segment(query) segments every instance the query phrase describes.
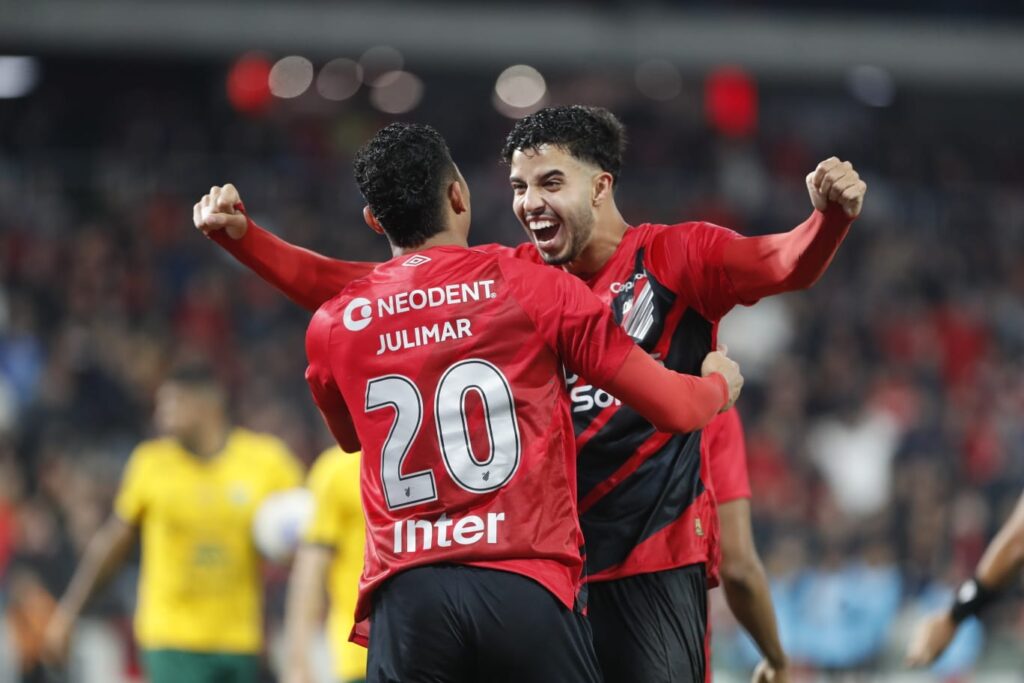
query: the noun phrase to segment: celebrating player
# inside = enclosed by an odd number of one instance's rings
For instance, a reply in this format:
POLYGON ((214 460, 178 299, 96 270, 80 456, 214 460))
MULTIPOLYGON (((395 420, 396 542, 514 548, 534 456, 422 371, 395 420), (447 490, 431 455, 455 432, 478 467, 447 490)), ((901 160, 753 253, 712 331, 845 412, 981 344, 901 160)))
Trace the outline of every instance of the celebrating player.
MULTIPOLYGON (((506 141, 504 155, 510 166, 514 211, 531 241, 508 251, 519 259, 558 265, 581 278, 642 348, 676 371, 697 374, 704 354, 716 347, 717 322, 736 304, 753 304, 762 297, 811 286, 823 273, 862 207, 866 186, 849 163, 833 158, 821 162, 805 179, 813 208, 810 218, 786 233, 745 238, 729 230, 703 222, 629 225, 613 200, 625 144, 623 125, 605 109, 574 106, 544 109, 517 122, 506 141)), ((586 540, 594 639, 607 681, 703 681, 705 677, 707 563, 714 555, 712 544, 718 526, 713 494, 708 487, 708 464, 699 433, 676 435, 664 433, 594 384, 591 378, 574 374, 569 378, 579 461, 579 507, 586 540)), ((372 269, 374 264, 338 261, 292 246, 260 229, 239 210, 237 190, 231 186, 211 192, 196 208, 196 226, 299 304, 312 311, 347 284, 372 269)))
POLYGON ((438 132, 426 126, 393 124, 378 132, 355 156, 356 178, 367 205, 363 215, 371 229, 386 236, 396 257, 351 284, 317 310, 307 332, 307 381, 327 424, 344 450, 362 447, 361 492, 367 523, 367 546, 353 638, 369 645, 369 681, 441 680, 450 681, 598 681, 600 677, 588 626, 582 616, 583 542, 576 506, 576 458, 563 365, 616 395, 665 432, 692 432, 734 401, 743 382, 734 363, 716 352, 702 359, 702 379, 668 371, 632 343, 606 308, 579 280, 561 272, 467 246, 471 212, 469 191, 438 132))
POLYGON ((198 682, 256 683, 259 679, 259 658, 262 636, 262 589, 259 562, 250 529, 258 505, 268 494, 300 485, 301 468, 281 440, 230 426, 226 410, 226 398, 210 367, 192 362, 175 369, 156 394, 156 420, 168 436, 138 444, 128 462, 112 516, 92 540, 46 631, 50 659, 63 662, 73 625, 91 595, 118 568, 140 533, 142 538, 141 567, 135 629, 148 679, 153 683, 198 682))
POLYGON ((365 522, 360 501, 359 480, 360 455, 334 447, 319 455, 309 474, 307 486, 313 493, 315 504, 313 517, 304 534, 304 543, 296 554, 289 582, 285 624, 287 646, 286 669, 281 678, 284 683, 310 683, 314 680, 310 663, 310 652, 321 617, 325 584, 330 602, 327 635, 337 683, 356 683, 366 676, 366 649, 349 642, 355 609, 358 581, 362 570, 365 540, 365 522))
POLYGON ((1024 566, 1024 496, 1022 496, 1010 517, 986 549, 976 568, 974 577, 964 582, 957 591, 953 605, 947 612, 930 616, 922 621, 909 645, 907 660, 912 666, 924 666, 932 663, 942 654, 952 641, 961 622, 968 617, 977 615, 997 597, 1000 591, 1024 566))

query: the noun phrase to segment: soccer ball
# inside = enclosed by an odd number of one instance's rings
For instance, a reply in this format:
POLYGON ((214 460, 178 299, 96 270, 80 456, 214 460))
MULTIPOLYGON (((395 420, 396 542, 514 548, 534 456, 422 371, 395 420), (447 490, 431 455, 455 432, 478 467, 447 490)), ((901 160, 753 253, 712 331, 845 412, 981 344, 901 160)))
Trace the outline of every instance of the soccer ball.
POLYGON ((305 528, 311 519, 314 511, 314 499, 311 492, 304 488, 296 488, 272 494, 263 500, 257 509, 253 522, 253 536, 256 547, 264 557, 274 562, 281 563, 287 562, 297 550, 305 528))

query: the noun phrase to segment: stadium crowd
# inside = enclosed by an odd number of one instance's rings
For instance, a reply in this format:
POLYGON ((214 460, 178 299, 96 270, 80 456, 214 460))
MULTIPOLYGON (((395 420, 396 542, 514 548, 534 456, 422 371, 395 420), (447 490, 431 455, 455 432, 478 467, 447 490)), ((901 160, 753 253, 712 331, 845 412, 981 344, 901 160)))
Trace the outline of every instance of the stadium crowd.
MULTIPOLYGON (((896 669, 912 616, 948 601, 952 584, 965 577, 1024 486, 1024 208, 1021 166, 1001 136, 1020 112, 1021 102, 988 102, 984 116, 950 95, 905 92, 888 110, 865 107, 840 90, 797 92, 782 85, 763 86, 758 132, 743 138, 722 137, 705 125, 695 91, 657 106, 624 88, 567 79, 552 89, 557 101, 589 100, 620 113, 632 136, 619 198, 625 217, 710 220, 749 235, 786 229, 807 215, 804 175, 831 153, 855 161, 871 188, 866 208, 830 269, 814 289, 730 313, 721 332, 748 379, 739 407, 746 425, 756 538, 772 579, 784 644, 797 671, 861 672, 896 669)), ((388 120, 357 101, 333 112, 297 103, 257 117, 239 116, 199 87, 183 93, 193 70, 130 71, 120 95, 98 93, 86 111, 56 106, 61 98, 88 92, 88 79, 66 64, 33 98, 0 107, 0 610, 0 680, 45 680, 39 661, 42 627, 88 539, 107 515, 123 464, 134 443, 151 434, 152 393, 172 360, 196 351, 214 360, 232 391, 238 423, 282 437, 307 463, 329 442, 303 382, 305 314, 244 270, 191 227, 189 209, 212 183, 236 183, 257 221, 293 241, 342 258, 386 259, 383 243, 361 224, 361 201, 348 168, 354 148, 388 120)), ((431 123, 445 134, 474 191, 474 241, 521 242, 498 152, 510 123, 491 109, 485 89, 461 88, 427 77, 427 99, 407 118, 431 123)), ((1024 606, 1014 590, 979 627, 968 629, 944 666, 951 675, 977 659, 982 669, 1018 668, 1024 606)), ((129 571, 93 603, 82 637, 123 656, 123 665, 92 661, 80 665, 132 671, 129 625, 135 580, 129 571)), ((758 661, 717 600, 715 669, 738 671, 758 661)), ((269 568, 270 589, 279 593, 284 570, 269 568)), ((98 669, 87 680, 116 680, 98 669)))

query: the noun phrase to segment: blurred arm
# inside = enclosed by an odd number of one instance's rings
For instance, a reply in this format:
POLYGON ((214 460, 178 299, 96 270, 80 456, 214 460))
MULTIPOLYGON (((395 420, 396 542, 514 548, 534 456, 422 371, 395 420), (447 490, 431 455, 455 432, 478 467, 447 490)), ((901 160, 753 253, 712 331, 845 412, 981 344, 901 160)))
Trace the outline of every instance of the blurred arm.
POLYGON ((952 609, 925 618, 919 625, 908 647, 907 660, 910 665, 921 666, 929 664, 941 655, 953 640, 960 620, 971 614, 977 614, 997 596, 998 590, 1019 573, 1024 564, 1024 496, 1022 496, 1010 517, 988 546, 976 569, 973 580, 977 585, 972 586, 966 581, 959 591, 952 609))
POLYGON ((286 660, 288 672, 285 679, 296 683, 311 680, 309 650, 325 612, 325 583, 334 551, 326 546, 311 544, 303 544, 296 555, 288 585, 285 618, 286 660))
POLYGON ((1012 514, 986 549, 977 567, 975 574, 978 581, 987 588, 995 589, 1003 586, 1019 573, 1024 564, 1024 495, 1019 500, 1012 514))
POLYGON ((330 258, 287 242, 260 227, 247 216, 248 227, 241 239, 232 239, 223 229, 209 233, 209 237, 226 251, 295 303, 309 311, 314 311, 354 280, 367 274, 376 267, 376 263, 342 261, 330 258))
POLYGON ((751 525, 750 503, 748 499, 736 499, 720 505, 718 510, 721 530, 721 549, 722 557, 720 571, 723 587, 729 607, 739 623, 748 631, 768 663, 775 670, 785 669, 787 664, 786 657, 780 641, 767 577, 754 543, 751 525))
POLYGON ((46 660, 59 665, 65 661, 71 634, 74 624, 87 602, 118 568, 135 542, 137 528, 113 514, 90 542, 64 594, 46 627, 44 646, 46 660))
POLYGON ((740 300, 750 302, 771 295, 807 288, 814 284, 823 274, 849 230, 852 221, 839 205, 830 205, 825 212, 815 210, 808 219, 788 232, 763 236, 734 239, 725 244, 722 253, 723 267, 740 300))

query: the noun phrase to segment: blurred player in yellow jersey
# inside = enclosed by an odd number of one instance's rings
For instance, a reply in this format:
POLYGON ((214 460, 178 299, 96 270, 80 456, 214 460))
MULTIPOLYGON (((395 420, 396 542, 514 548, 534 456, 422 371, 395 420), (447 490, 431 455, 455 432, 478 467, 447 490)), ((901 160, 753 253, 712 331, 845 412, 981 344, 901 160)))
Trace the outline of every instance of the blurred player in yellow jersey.
POLYGON ((354 616, 359 578, 363 569, 365 528, 360 496, 359 453, 346 453, 335 446, 321 454, 311 469, 307 484, 314 496, 316 510, 303 538, 305 542, 297 553, 291 576, 286 617, 287 659, 285 683, 313 683, 310 661, 310 650, 322 617, 324 585, 327 581, 330 603, 328 634, 334 674, 339 682, 352 683, 366 679, 367 650, 348 641, 354 616))
POLYGON ((156 397, 156 420, 165 437, 140 443, 129 458, 112 515, 90 543, 47 630, 47 651, 56 663, 64 659, 74 622, 90 596, 119 566, 140 534, 142 546, 135 629, 149 683, 250 683, 259 679, 259 656, 262 646, 262 584, 259 558, 252 539, 252 518, 259 504, 268 494, 297 486, 301 481, 301 467, 281 440, 232 426, 228 418, 225 394, 208 365, 195 363, 177 368, 161 386, 156 397))

